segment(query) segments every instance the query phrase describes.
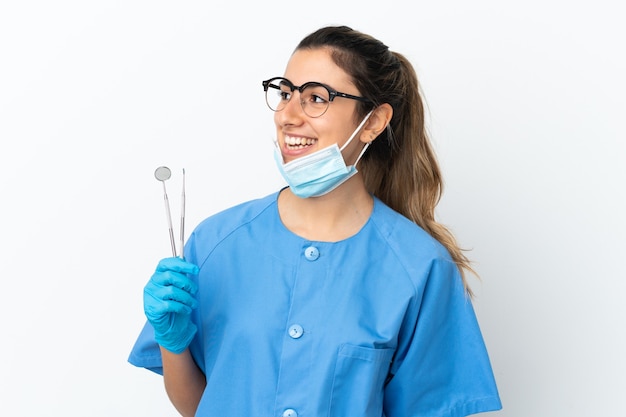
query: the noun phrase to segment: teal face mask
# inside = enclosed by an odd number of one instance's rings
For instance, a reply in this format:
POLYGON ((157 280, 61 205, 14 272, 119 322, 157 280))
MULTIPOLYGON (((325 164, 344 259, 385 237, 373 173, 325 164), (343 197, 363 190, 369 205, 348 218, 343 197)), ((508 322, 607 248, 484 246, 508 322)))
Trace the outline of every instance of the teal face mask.
POLYGON ((370 144, 365 145, 354 164, 348 167, 345 163, 341 152, 353 139, 363 126, 370 116, 370 111, 365 117, 341 149, 335 144, 287 163, 283 162, 280 150, 276 146, 274 154, 275 161, 280 172, 289 185, 292 192, 299 197, 304 198, 321 196, 335 189, 357 173, 356 165, 370 144))

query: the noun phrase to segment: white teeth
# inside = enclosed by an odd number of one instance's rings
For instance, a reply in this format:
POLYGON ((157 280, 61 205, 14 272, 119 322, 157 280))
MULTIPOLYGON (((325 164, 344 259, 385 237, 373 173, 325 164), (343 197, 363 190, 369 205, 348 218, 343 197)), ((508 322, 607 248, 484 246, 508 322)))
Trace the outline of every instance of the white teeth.
POLYGON ((285 137, 285 143, 289 146, 304 147, 312 144, 317 140, 310 138, 295 137, 285 136, 285 137))

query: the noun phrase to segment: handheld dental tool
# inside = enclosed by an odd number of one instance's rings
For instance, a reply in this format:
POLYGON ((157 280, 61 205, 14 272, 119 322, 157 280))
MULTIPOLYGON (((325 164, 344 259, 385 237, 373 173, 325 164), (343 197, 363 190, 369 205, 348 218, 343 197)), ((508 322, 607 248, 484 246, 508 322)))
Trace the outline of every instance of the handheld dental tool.
POLYGON ((183 177, 182 185, 181 200, 180 225, 180 258, 184 260, 184 240, 185 218, 185 171, 184 167, 182 171, 183 177))
MULTIPOLYGON (((156 179, 162 182, 163 186, 164 200, 169 232, 172 254, 175 258, 177 256, 177 252, 172 223, 169 201, 166 189, 165 182, 167 180, 171 177, 171 171, 168 167, 164 166, 160 166, 155 170, 154 174, 156 179)), ((181 245, 183 240, 183 233, 181 230, 181 245)), ((183 220, 181 217, 181 224, 183 220)))

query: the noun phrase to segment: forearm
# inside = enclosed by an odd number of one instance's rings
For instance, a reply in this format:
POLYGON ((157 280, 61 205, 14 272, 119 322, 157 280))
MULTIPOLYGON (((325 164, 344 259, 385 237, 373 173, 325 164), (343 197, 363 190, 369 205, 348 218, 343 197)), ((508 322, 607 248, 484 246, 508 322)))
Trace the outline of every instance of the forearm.
POLYGON ((194 416, 206 384, 205 376, 195 363, 188 349, 179 354, 175 354, 161 347, 161 352, 163 363, 163 372, 165 387, 169 399, 182 416, 187 417, 192 417, 194 416))

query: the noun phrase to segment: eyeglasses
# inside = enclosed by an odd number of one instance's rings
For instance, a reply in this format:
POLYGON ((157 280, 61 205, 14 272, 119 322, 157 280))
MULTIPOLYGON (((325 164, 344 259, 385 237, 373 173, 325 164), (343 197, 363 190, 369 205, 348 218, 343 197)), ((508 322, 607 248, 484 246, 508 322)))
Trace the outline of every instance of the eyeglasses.
POLYGON ((300 94, 300 104, 305 114, 310 117, 315 118, 322 116, 328 109, 331 102, 337 97, 346 98, 368 103, 373 103, 369 99, 345 93, 339 92, 324 84, 317 82, 307 82, 301 86, 297 86, 287 79, 282 77, 275 77, 262 82, 268 107, 272 110, 276 112, 283 110, 292 97, 295 90, 298 90, 300 94))

